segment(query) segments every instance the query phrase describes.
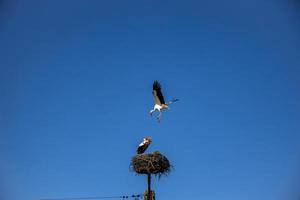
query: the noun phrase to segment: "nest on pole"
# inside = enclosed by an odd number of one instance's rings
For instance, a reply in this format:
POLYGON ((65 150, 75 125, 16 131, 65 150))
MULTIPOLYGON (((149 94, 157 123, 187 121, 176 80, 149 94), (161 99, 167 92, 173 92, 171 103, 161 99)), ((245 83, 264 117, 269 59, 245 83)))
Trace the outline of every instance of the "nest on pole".
POLYGON ((146 174, 150 175, 152 174, 156 175, 160 177, 163 175, 167 175, 169 174, 171 170, 171 166, 169 160, 163 155, 158 151, 156 151, 156 152, 148 154, 138 154, 132 158, 131 165, 131 169, 135 171, 138 174, 146 174))

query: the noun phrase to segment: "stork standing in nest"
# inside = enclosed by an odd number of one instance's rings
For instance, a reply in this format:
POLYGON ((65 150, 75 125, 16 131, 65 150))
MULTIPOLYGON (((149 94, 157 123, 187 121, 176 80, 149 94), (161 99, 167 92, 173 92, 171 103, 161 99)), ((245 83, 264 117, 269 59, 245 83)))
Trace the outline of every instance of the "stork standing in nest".
POLYGON ((153 112, 158 111, 159 113, 160 114, 156 117, 159 123, 162 115, 162 111, 169 109, 169 105, 173 103, 174 102, 178 101, 178 99, 172 99, 171 101, 167 102, 165 102, 164 97, 161 90, 161 86, 159 82, 158 81, 154 81, 153 85, 153 89, 152 93, 154 97, 155 104, 153 109, 150 112, 151 117, 153 113, 153 112))
POLYGON ((151 137, 145 137, 144 139, 143 137, 143 142, 140 143, 137 150, 137 154, 143 154, 151 143, 152 141, 151 137))

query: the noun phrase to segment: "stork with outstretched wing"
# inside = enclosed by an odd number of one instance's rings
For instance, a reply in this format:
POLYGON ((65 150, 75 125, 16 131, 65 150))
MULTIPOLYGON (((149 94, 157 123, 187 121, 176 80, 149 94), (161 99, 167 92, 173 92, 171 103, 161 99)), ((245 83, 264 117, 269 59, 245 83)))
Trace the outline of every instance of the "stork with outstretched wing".
POLYGON ((162 115, 162 111, 169 109, 169 105, 173 103, 174 102, 178 101, 178 99, 172 99, 171 101, 167 102, 165 102, 164 97, 161 90, 161 86, 159 82, 158 81, 154 81, 153 85, 153 89, 152 93, 154 97, 155 104, 153 109, 150 112, 151 117, 153 113, 153 112, 158 111, 159 113, 157 119, 159 123, 162 115))

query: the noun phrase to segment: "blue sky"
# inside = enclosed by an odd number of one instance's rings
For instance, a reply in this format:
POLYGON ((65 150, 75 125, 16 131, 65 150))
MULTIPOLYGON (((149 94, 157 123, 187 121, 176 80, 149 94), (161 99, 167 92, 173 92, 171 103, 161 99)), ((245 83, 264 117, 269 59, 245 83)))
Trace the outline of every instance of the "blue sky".
POLYGON ((159 150, 167 156, 175 167, 171 174, 152 183, 159 199, 252 200, 283 200, 299 198, 300 176, 299 169, 300 159, 300 95, 299 90, 300 78, 300 35, 299 16, 300 4, 297 0, 249 1, 125 1, 72 1, 4 0, 0 5, 0 163, 0 195, 9 200, 36 200, 40 198, 106 196, 143 193, 146 188, 146 176, 137 176, 129 170, 129 162, 143 136, 152 136, 153 142, 148 151, 159 150), (148 113, 153 105, 151 86, 155 79, 161 81, 167 100, 176 97, 181 100, 164 114, 160 125, 148 113))

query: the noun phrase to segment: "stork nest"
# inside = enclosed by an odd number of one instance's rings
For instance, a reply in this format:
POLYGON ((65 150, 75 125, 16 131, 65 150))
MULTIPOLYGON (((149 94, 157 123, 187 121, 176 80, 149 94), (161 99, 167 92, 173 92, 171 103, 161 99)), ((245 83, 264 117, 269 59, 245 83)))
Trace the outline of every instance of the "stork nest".
POLYGON ((160 177, 163 175, 167 175, 169 174, 171 170, 171 166, 169 160, 163 155, 158 151, 156 151, 156 152, 148 154, 139 154, 133 157, 131 163, 131 169, 135 171, 138 174, 152 174, 156 175, 160 177))

